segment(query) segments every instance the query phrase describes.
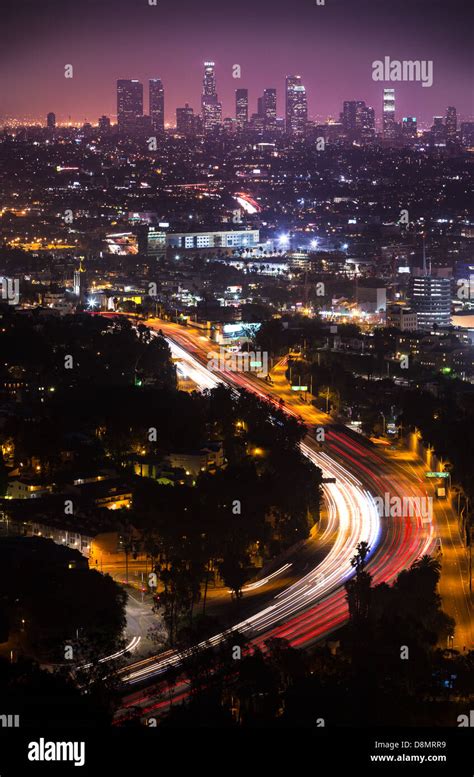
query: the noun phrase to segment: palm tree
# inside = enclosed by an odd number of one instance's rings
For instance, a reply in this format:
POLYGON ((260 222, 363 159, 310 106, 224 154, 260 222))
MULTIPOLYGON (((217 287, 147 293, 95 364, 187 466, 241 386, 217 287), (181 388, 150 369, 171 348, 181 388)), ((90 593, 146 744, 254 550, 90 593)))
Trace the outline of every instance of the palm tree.
POLYGON ((441 570, 441 565, 440 561, 436 558, 428 554, 424 554, 412 564, 412 569, 416 569, 425 572, 429 572, 435 574, 439 577, 441 570))

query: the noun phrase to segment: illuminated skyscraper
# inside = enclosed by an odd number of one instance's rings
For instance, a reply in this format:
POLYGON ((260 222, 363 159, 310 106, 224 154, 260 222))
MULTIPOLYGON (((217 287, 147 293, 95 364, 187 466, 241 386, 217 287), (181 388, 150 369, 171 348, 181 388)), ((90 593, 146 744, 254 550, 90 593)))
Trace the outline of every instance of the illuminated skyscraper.
POLYGON ((341 116, 341 122, 345 133, 350 140, 360 140, 365 141, 372 140, 375 134, 375 116, 374 109, 366 105, 365 101, 344 101, 341 116))
POLYGON ((176 110, 176 127, 178 133, 189 137, 194 135, 195 127, 193 108, 186 103, 184 107, 178 108, 176 110))
POLYGON ((395 90, 391 88, 385 88, 383 94, 383 138, 389 140, 395 139, 397 132, 396 133, 395 110, 395 90))
POLYGON ((164 90, 162 82, 160 79, 150 79, 149 84, 149 110, 152 130, 159 133, 164 133, 164 90))
POLYGON ((48 129, 54 129, 56 125, 56 117, 54 112, 49 112, 47 115, 47 125, 48 129))
POLYGON ((408 294, 411 306, 417 315, 419 329, 431 329, 435 326, 440 327, 449 327, 451 323, 451 280, 446 278, 438 278, 428 275, 410 277, 408 294))
POLYGON ((237 125, 239 129, 243 129, 248 121, 248 89, 237 89, 235 92, 235 114, 237 125))
POLYGON ((352 134, 356 132, 358 124, 357 117, 358 119, 358 110, 365 106, 365 101, 344 101, 343 106, 343 111, 341 115, 341 119, 344 130, 347 134, 352 134))
POLYGON ((276 114, 277 96, 276 89, 272 88, 268 88, 264 90, 261 106, 262 111, 261 115, 263 116, 265 129, 270 129, 274 127, 276 123, 276 114))
POLYGON ((208 132, 213 130, 220 126, 222 121, 222 107, 218 100, 218 96, 216 90, 215 63, 209 61, 204 63, 203 91, 201 100, 202 110, 203 131, 208 132))
POLYGON ((404 117, 402 120, 402 136, 406 139, 415 139, 417 136, 417 121, 416 117, 404 117))
POLYGON ((445 124, 446 128, 446 137, 448 141, 455 141, 457 138, 457 112, 455 106, 450 106, 447 108, 445 124))
POLYGON ((431 139, 432 144, 436 146, 445 146, 447 138, 447 128, 443 121, 443 116, 434 116, 433 119, 433 124, 430 131, 431 139))
POLYGON ((286 76, 286 130, 289 135, 300 137, 304 135, 307 122, 307 105, 306 90, 301 81, 301 76, 298 75, 286 76))
POLYGON ((143 84, 137 80, 122 79, 117 81, 117 113, 119 129, 123 131, 133 130, 138 126, 139 120, 143 115, 143 84))
POLYGON ((366 106, 364 102, 362 107, 358 111, 357 117, 358 123, 358 128, 360 135, 362 141, 370 141, 374 139, 375 135, 375 112, 373 108, 369 106, 366 106))

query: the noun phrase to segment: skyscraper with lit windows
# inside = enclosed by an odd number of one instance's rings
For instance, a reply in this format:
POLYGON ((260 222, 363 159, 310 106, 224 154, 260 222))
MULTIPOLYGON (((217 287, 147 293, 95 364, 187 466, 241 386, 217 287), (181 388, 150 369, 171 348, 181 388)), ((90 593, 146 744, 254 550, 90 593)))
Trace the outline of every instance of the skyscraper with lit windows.
POLYGON ((152 130, 159 133, 164 133, 164 89, 161 79, 150 79, 149 84, 149 110, 152 130))
POLYGON ((387 140, 392 140, 396 138, 397 132, 395 117, 395 90, 392 88, 386 88, 383 92, 383 138, 387 140))
POLYGON ((417 121, 416 117, 411 117, 410 116, 402 118, 402 135, 404 139, 416 139, 417 135, 417 121))
POLYGON ((303 137, 305 132, 307 123, 307 103, 306 90, 300 75, 291 75, 286 77, 286 133, 295 137, 303 137))
POLYGON ((235 116, 238 128, 243 129, 248 122, 248 89, 239 88, 235 92, 235 116))
POLYGON ((445 122, 446 132, 446 139, 450 142, 457 140, 457 112, 455 106, 449 106, 447 109, 445 122))
POLYGON ((264 121, 264 128, 268 130, 274 128, 276 121, 277 93, 275 88, 268 88, 264 90, 262 101, 262 113, 264 121))
POLYGON ((122 131, 134 130, 138 125, 140 118, 143 117, 143 84, 135 79, 121 79, 117 81, 117 113, 119 129, 122 131))
POLYGON ((211 61, 204 62, 203 90, 201 101, 202 113, 203 131, 206 133, 214 130, 222 124, 222 107, 217 95, 216 88, 215 63, 211 61))
POLYGON ((186 103, 184 107, 178 107, 176 110, 176 128, 178 133, 185 136, 190 137, 194 135, 195 125, 193 108, 186 103))

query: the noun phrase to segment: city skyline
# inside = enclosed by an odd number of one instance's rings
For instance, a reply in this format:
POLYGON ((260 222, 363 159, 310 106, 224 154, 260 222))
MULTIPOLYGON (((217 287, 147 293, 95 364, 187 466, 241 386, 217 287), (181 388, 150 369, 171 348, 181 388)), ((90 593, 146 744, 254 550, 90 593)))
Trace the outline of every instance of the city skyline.
MULTIPOLYGON (((230 118, 240 127, 243 109, 247 121, 253 116, 268 117, 268 109, 273 117, 261 126, 269 129, 277 119, 289 127, 288 96, 293 90, 293 81, 302 92, 303 104, 296 103, 296 111, 303 111, 300 120, 302 128, 306 123, 345 122, 346 105, 359 105, 372 112, 375 125, 386 138, 385 125, 387 117, 387 94, 395 107, 389 109, 391 121, 398 124, 414 120, 415 126, 428 128, 439 119, 445 120, 452 110, 457 116, 457 121, 470 120, 473 116, 464 114, 450 104, 439 106, 439 111, 424 120, 416 109, 410 113, 402 110, 403 100, 398 97, 403 85, 386 87, 384 82, 378 86, 379 97, 374 104, 367 104, 366 100, 347 96, 340 104, 339 110, 325 117, 319 115, 311 116, 308 109, 308 91, 301 75, 286 75, 281 91, 273 87, 264 87, 261 95, 255 94, 253 101, 249 96, 250 90, 246 87, 237 87, 234 91, 233 102, 228 113, 224 113, 218 94, 218 73, 214 61, 201 62, 205 78, 208 65, 212 65, 215 95, 217 115, 213 116, 208 128, 222 125, 225 119, 230 118)), ((121 92, 127 83, 137 90, 135 116, 150 117, 152 130, 160 132, 178 126, 178 112, 189 111, 196 117, 202 117, 206 103, 203 85, 200 97, 200 103, 197 107, 187 100, 182 104, 171 107, 165 83, 158 77, 142 79, 121 77, 114 82, 114 96, 115 112, 101 112, 97 117, 74 120, 71 116, 66 120, 52 108, 43 115, 31 120, 31 124, 49 124, 50 117, 54 117, 54 126, 80 126, 86 122, 99 127, 104 119, 121 126, 120 112, 127 113, 127 107, 120 104, 123 99, 121 92), (167 116, 173 115, 168 121, 167 116)), ((21 119, 3 118, 4 125, 29 123, 26 116, 21 119)))
MULTIPOLYGON (((297 41, 291 35, 290 8, 262 2, 257 9, 245 0, 231 28, 227 25, 222 40, 216 40, 206 23, 212 20, 218 29, 223 15, 212 0, 206 0, 192 25, 179 25, 176 13, 166 2, 158 8, 147 4, 132 10, 121 0, 112 19, 101 10, 85 8, 81 13, 70 4, 49 4, 56 17, 54 31, 44 24, 50 16, 39 17, 33 3, 28 12, 31 22, 23 31, 13 57, 8 43, 21 21, 12 8, 5 11, 6 42, 1 83, 5 96, 0 121, 25 119, 38 120, 53 110, 60 122, 96 122, 100 115, 116 116, 115 97, 110 87, 117 79, 132 78, 145 82, 153 78, 162 79, 168 98, 165 108, 165 123, 174 126, 176 108, 188 103, 197 111, 201 100, 201 65, 207 58, 215 62, 223 118, 233 115, 235 89, 248 88, 250 105, 254 105, 265 88, 276 88, 279 96, 278 115, 282 115, 285 76, 300 73, 307 90, 309 119, 337 118, 343 100, 362 99, 377 110, 381 101, 381 87, 391 87, 390 82, 372 80, 372 63, 387 56, 401 60, 432 60, 434 77, 433 87, 424 90, 420 83, 397 83, 397 104, 401 115, 416 115, 423 123, 442 113, 447 105, 457 105, 459 115, 468 118, 473 111, 469 84, 470 56, 468 24, 463 23, 463 14, 429 5, 429 26, 426 22, 427 3, 423 0, 404 19, 407 3, 398 4, 396 13, 385 3, 362 2, 352 17, 347 3, 312 7, 298 0, 291 10, 299 31, 297 41), (64 65, 73 64, 74 78, 64 78, 64 65), (141 46, 129 46, 128 36, 135 35, 141 46), (233 78, 233 65, 241 66, 241 78, 233 78), (34 64, 40 54, 41 68, 34 64)), ((179 10, 183 18, 193 5, 186 0, 179 10)), ((464 7, 460 0, 455 5, 464 7)))

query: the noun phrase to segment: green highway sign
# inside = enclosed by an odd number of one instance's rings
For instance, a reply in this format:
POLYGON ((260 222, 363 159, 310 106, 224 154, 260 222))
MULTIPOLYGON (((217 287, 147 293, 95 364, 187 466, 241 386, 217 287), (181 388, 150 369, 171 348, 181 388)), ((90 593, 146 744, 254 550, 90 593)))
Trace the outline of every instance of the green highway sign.
POLYGON ((293 386, 290 388, 294 391, 308 391, 308 387, 306 386, 293 386))
POLYGON ((450 474, 451 473, 447 472, 441 471, 443 472, 426 472, 426 477, 431 478, 449 478, 450 474))

